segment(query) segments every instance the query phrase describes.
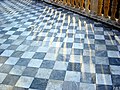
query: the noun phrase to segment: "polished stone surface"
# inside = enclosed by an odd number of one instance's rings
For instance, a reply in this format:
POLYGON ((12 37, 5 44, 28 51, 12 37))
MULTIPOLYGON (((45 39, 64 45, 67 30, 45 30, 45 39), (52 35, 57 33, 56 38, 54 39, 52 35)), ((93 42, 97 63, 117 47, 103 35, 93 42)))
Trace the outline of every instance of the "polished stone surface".
POLYGON ((4 0, 0 2, 0 90, 60 90, 113 90, 118 87, 120 87, 120 31, 116 30, 111 27, 95 21, 85 17, 66 10, 61 8, 46 4, 42 2, 36 3, 30 0, 4 0))

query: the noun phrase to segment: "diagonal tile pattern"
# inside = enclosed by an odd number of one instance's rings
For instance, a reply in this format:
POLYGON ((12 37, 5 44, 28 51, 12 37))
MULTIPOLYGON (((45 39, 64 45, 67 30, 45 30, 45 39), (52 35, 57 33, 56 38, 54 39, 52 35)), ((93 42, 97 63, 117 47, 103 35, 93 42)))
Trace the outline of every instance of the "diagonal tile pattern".
POLYGON ((120 88, 120 69, 119 71, 120 65, 120 32, 110 27, 98 22, 89 19, 58 7, 57 8, 51 5, 46 4, 42 2, 36 3, 30 0, 4 0, 0 2, 0 90, 60 90, 113 90, 116 88, 120 88))

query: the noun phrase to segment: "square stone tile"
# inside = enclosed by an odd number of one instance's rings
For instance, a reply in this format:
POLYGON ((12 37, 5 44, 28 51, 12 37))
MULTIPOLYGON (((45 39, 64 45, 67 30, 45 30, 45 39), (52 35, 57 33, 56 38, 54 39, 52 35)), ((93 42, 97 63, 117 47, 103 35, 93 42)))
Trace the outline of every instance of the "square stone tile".
POLYGON ((26 51, 31 52, 36 52, 38 48, 38 46, 29 46, 26 51))
POLYGON ((56 37, 65 37, 65 34, 63 33, 64 34, 60 33, 57 33, 56 37))
POLYGON ((53 69, 56 70, 67 70, 68 62, 58 61, 56 61, 53 69))
POLYGON ((61 48, 59 52, 59 54, 69 54, 70 56, 71 52, 71 49, 69 48, 61 48))
POLYGON ((120 59, 118 58, 109 58, 109 63, 110 65, 114 65, 119 66, 120 64, 120 59))
POLYGON ((120 68, 119 70, 120 66, 110 65, 110 70, 113 75, 120 75, 120 68))
POLYGON ((55 80, 49 80, 47 85, 46 90, 64 90, 62 89, 63 81, 55 80))
POLYGON ((4 56, 0 56, 0 63, 5 63, 8 58, 9 57, 4 56))
POLYGON ((12 90, 13 88, 13 86, 9 85, 0 84, 0 89, 3 90, 11 89, 12 90))
POLYGON ((57 57, 58 54, 56 53, 57 54, 51 53, 47 53, 44 58, 44 60, 54 60, 55 61, 57 57))
POLYGON ((74 71, 81 72, 81 67, 80 63, 73 63, 69 62, 68 65, 67 70, 70 71, 74 71))
POLYGON ((16 31, 25 31, 26 28, 20 28, 16 31))
POLYGON ((4 50, 2 49, 0 49, 0 56, 2 54, 4 50))
POLYGON ((101 40, 97 39, 95 40, 95 44, 104 45, 105 45, 105 40, 101 40))
POLYGON ((81 72, 82 72, 95 73, 96 72, 95 69, 95 64, 84 64, 84 62, 81 66, 81 72))
POLYGON ((39 68, 42 63, 42 60, 36 59, 31 59, 29 63, 28 62, 28 67, 32 67, 39 68))
POLYGON ((36 75, 35 76, 36 78, 40 78, 49 79, 50 75, 52 71, 52 69, 39 68, 39 69, 36 75))
MULTIPOLYGON (((22 87, 15 87, 17 86, 13 87, 13 90, 22 90, 27 89, 22 87)), ((29 89, 27 90, 31 90, 33 89, 29 89)))
POLYGON ((72 48, 73 44, 73 43, 66 42, 68 43, 64 42, 62 45, 62 48, 72 48))
POLYGON ((65 38, 63 42, 69 42, 73 43, 74 42, 74 38, 65 38))
POLYGON ((112 89, 116 88, 111 85, 96 85, 96 89, 99 90, 114 90, 112 89))
POLYGON ((120 53, 117 51, 107 51, 108 55, 108 57, 119 58, 120 58, 120 53))
POLYGON ((0 43, 4 43, 6 40, 7 39, 0 39, 0 43))
POLYGON ((95 45, 93 44, 84 44, 84 49, 88 50, 92 49, 90 50, 95 50, 95 45))
POLYGON ((11 35, 16 31, 9 31, 5 34, 7 35, 11 35))
POLYGON ((85 83, 80 83, 80 85, 79 89, 82 90, 96 90, 96 85, 95 84, 85 83))
POLYGON ((25 31, 20 35, 23 36, 27 36, 31 33, 29 31, 25 31))
POLYGON ((25 68, 24 72, 21 74, 24 76, 29 76, 34 77, 36 74, 38 70, 38 68, 30 67, 26 67, 28 68, 25 68))
POLYGON ((46 38, 42 41, 48 41, 52 42, 54 39, 54 37, 44 37, 46 38))
POLYGON ((34 36, 29 36, 25 39, 28 40, 32 40, 36 37, 34 36))
POLYGON ((20 57, 19 58, 23 55, 24 51, 14 51, 11 56, 14 57, 18 57, 16 58, 20 57))
POLYGON ((40 52, 36 52, 33 57, 35 59, 44 59, 45 55, 46 55, 46 53, 40 52))
POLYGON ((95 57, 93 56, 83 56, 83 58, 81 62, 87 64, 95 64, 95 57))
POLYGON ((56 62, 49 60, 43 60, 43 61, 40 67, 42 68, 46 68, 51 69, 54 67, 54 63, 56 62))
POLYGON ((119 86, 120 84, 120 75, 112 75, 111 79, 112 77, 112 85, 117 86, 119 86))
POLYGON ((117 45, 116 40, 111 40, 113 41, 109 40, 105 40, 105 44, 108 45, 116 45, 116 43, 117 45))
POLYGON ((9 73, 13 66, 14 65, 3 64, 0 68, 0 72, 3 73, 9 73))
POLYGON ((72 49, 71 54, 74 55, 83 55, 83 50, 79 49, 72 49))
POLYGON ((32 83, 30 87, 31 89, 40 90, 45 90, 47 86, 48 80, 47 79, 35 78, 32 83))
POLYGON ((20 57, 23 58, 32 58, 35 53, 36 52, 27 52, 23 53, 24 54, 20 57))
POLYGON ((70 55, 64 54, 58 54, 57 59, 55 60, 60 61, 69 62, 70 58, 70 55))
POLYGON ((31 46, 41 46, 42 44, 42 42, 40 41, 33 41, 31 44, 31 46))
POLYGON ((83 49, 83 44, 81 43, 73 43, 73 47, 71 48, 79 49, 83 49))
POLYGON ((104 38, 105 40, 104 35, 95 35, 95 39, 97 39, 104 40, 104 38))
POLYGON ((34 78, 32 77, 21 76, 17 82, 15 86, 19 87, 28 88, 29 88, 34 78))
POLYGON ((6 49, 11 45, 9 44, 2 44, 1 46, 0 44, 0 49, 6 49))
POLYGON ((81 38, 81 39, 85 37, 85 35, 83 34, 77 34, 76 33, 75 38, 81 38))
POLYGON ((8 75, 5 73, 0 73, 0 82, 1 84, 6 77, 8 75))
POLYGON ((50 76, 50 79, 55 80, 64 80, 66 72, 62 70, 53 70, 50 76))
POLYGON ((96 64, 95 69, 96 67, 96 73, 106 74, 110 74, 111 72, 110 73, 110 69, 109 65, 104 65, 96 64))
POLYGON ((63 42, 64 38, 63 37, 59 38, 60 37, 55 37, 53 41, 56 42, 63 42))
POLYGON ((52 42, 46 41, 44 41, 41 45, 41 47, 51 47, 52 42))
POLYGON ((107 51, 105 50, 101 50, 103 51, 95 51, 95 56, 100 57, 108 57, 107 51))
POLYGON ((81 73, 80 82, 85 83, 95 84, 96 82, 96 77, 94 73, 85 73, 83 72, 81 73))
POLYGON ((95 44, 95 50, 106 50, 106 45, 103 45, 95 44))
POLYGON ((24 58, 20 58, 18 62, 15 64, 18 65, 23 66, 27 66, 30 60, 31 59, 24 58))
POLYGON ((52 42, 51 47, 61 47, 62 46, 62 42, 52 42))
POLYGON ((107 50, 116 51, 118 51, 118 49, 117 45, 106 45, 107 50))
MULTIPOLYGON (((22 45, 28 45, 26 46, 32 45, 30 44, 34 41, 30 40, 24 40, 22 43, 22 45)), ((27 47, 27 49, 28 49, 28 48, 27 47)))
POLYGON ((70 61, 68 62, 75 63, 82 63, 83 56, 81 55, 70 55, 70 61))
POLYGON ((83 56, 91 56, 89 57, 95 56, 95 50, 83 50, 83 56))
POLYGON ((11 45, 6 49, 11 50, 16 50, 18 46, 19 45, 11 45))
POLYGON ((15 65, 11 70, 9 73, 9 74, 18 75, 22 75, 22 74, 26 67, 25 66, 21 66, 15 65))
POLYGON ((13 35, 8 38, 14 40, 15 40, 20 36, 18 35, 13 35))
POLYGON ((105 65, 109 65, 109 62, 108 57, 95 57, 95 64, 100 64, 105 65))
POLYGON ((111 85, 112 85, 112 82, 111 75, 107 74, 96 74, 96 84, 111 85))
POLYGON ((3 82, 1 83, 3 84, 10 85, 14 86, 18 80, 19 78, 19 76, 15 75, 7 75, 3 82))
POLYGON ((20 51, 26 51, 29 46, 25 45, 21 45, 15 50, 20 51))
POLYGON ((61 90, 79 90, 79 83, 72 81, 64 81, 62 87, 63 89, 61 90))
POLYGON ((58 53, 59 49, 59 47, 50 47, 48 51, 48 53, 54 53, 54 54, 58 53))
MULTIPOLYGON (((19 44, 21 44, 24 40, 23 38, 22 40, 16 39, 12 44, 12 45, 21 45, 18 47, 17 50, 21 50, 24 49, 22 50, 27 49, 24 47, 27 47, 19 44)), ((19 37, 18 36, 18 38, 19 38, 19 37)))
POLYGON ((68 71, 67 70, 65 77, 65 81, 71 81, 76 82, 80 82, 80 72, 68 71))
POLYGON ((14 40, 10 39, 8 39, 3 43, 6 44, 12 44, 14 40))
POLYGON ((11 56, 14 51, 15 50, 6 50, 0 55, 3 56, 9 56, 7 57, 11 56))
POLYGON ((39 47, 37 50, 37 52, 47 52, 49 49, 49 47, 39 47))
POLYGON ((5 63, 5 64, 14 65, 16 64, 19 59, 20 58, 11 57, 9 58, 8 58, 6 62, 5 63))

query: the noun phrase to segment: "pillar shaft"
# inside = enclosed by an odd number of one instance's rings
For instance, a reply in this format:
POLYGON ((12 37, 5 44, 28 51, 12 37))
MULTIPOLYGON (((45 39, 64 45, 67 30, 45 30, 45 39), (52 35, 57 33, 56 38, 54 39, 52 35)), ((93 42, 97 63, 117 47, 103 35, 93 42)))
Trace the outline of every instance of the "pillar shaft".
POLYGON ((98 0, 98 6, 97 15, 100 16, 103 14, 100 12, 102 12, 102 8, 103 0, 98 0))
POLYGON ((80 0, 80 9, 83 10, 84 9, 83 4, 84 6, 84 0, 80 0))
POLYGON ((85 9, 88 14, 89 12, 89 10, 90 0, 85 0, 85 9))
POLYGON ((116 15, 118 1, 117 0, 113 0, 112 4, 111 13, 111 19, 114 20, 115 20, 115 13, 116 15))
POLYGON ((75 4, 76 6, 74 7, 79 8, 79 0, 75 0, 75 4))
POLYGON ((104 17, 108 18, 108 14, 110 6, 110 0, 104 0, 104 17))

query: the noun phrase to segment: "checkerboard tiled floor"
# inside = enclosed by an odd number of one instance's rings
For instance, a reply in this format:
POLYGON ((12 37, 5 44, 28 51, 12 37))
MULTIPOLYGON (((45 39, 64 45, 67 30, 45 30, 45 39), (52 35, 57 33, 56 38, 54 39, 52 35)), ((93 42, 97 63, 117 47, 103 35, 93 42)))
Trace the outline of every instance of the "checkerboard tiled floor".
POLYGON ((66 10, 42 3, 37 4, 29 0, 24 1, 24 0, 5 0, 0 2, 0 90, 114 90, 115 87, 120 87, 120 32, 116 30, 102 24, 103 23, 96 22, 85 17, 78 15, 66 10))

